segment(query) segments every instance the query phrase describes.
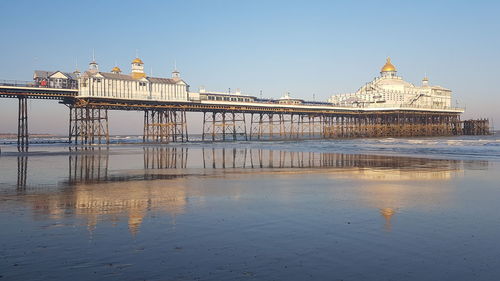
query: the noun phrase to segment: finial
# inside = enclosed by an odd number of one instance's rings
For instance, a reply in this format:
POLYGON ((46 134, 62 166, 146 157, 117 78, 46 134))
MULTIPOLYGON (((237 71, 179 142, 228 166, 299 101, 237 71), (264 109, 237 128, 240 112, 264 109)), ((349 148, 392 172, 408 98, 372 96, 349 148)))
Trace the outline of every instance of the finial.
POLYGON ((391 60, 389 56, 388 56, 386 60, 388 63, 391 63, 391 60))
POLYGON ((422 83, 424 86, 428 86, 429 84, 429 80, 427 76, 427 73, 425 73, 425 75, 423 79, 422 78, 422 83))
POLYGON ((140 57, 138 55, 138 49, 136 49, 136 56, 135 54, 136 58, 140 57))
POLYGON ((92 52, 92 61, 95 62, 95 50, 93 47, 92 52))

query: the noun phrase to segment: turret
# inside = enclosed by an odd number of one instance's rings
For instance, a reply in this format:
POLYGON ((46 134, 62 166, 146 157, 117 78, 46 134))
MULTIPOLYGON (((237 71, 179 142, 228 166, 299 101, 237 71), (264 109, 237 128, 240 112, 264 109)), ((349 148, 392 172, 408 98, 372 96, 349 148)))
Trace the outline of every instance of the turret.
POLYGON ((89 63, 89 67, 88 71, 92 73, 97 73, 99 70, 98 65, 95 59, 95 52, 93 51, 92 57, 92 61, 89 63))
POLYGON ((137 57, 132 61, 131 66, 131 74, 132 78, 137 79, 139 79, 145 77, 146 75, 144 71, 144 64, 142 60, 140 58, 137 57))
POLYGON ((180 72, 176 69, 175 68, 172 72, 172 78, 175 79, 180 79, 180 72))
POLYGON ((425 86, 429 86, 429 80, 427 76, 425 76, 422 80, 422 85, 425 86))
POLYGON ((89 63, 89 67, 88 71, 92 73, 97 73, 99 70, 97 62, 94 60, 89 63))

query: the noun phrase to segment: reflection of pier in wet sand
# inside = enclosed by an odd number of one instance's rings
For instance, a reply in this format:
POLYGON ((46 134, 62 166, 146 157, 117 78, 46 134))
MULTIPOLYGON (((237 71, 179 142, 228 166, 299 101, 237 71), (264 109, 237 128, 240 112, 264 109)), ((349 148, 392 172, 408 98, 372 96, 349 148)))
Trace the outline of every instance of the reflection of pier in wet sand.
MULTIPOLYGON (((93 229, 100 219, 115 223, 126 217, 130 232, 136 236, 145 215, 152 209, 174 215, 183 213, 190 197, 205 197, 216 191, 208 189, 193 189, 189 177, 217 176, 226 177, 225 172, 242 173, 278 172, 283 169, 282 177, 290 177, 302 171, 326 173, 325 177, 366 180, 366 188, 357 197, 364 205, 376 209, 385 221, 385 229, 390 231, 393 217, 397 214, 402 201, 409 202, 412 196, 422 196, 421 192, 430 194, 428 201, 437 196, 443 198, 447 189, 431 183, 449 181, 453 175, 460 175, 464 168, 487 169, 488 161, 445 160, 391 156, 381 156, 354 154, 322 153, 238 148, 196 148, 176 147, 149 146, 131 154, 138 159, 144 159, 139 168, 127 169, 113 169, 112 159, 121 154, 115 154, 107 148, 89 148, 70 152, 68 156, 68 166, 67 179, 60 182, 62 189, 31 186, 28 171, 28 156, 17 157, 17 189, 26 193, 33 192, 34 196, 24 198, 32 203, 36 215, 48 214, 54 218, 64 216, 64 209, 71 209, 77 215, 86 218, 89 229, 93 229), (429 186, 417 189, 420 194, 415 193, 415 189, 407 189, 402 183, 408 180, 417 181, 429 181, 429 186)), ((114 163, 122 164, 122 160, 114 163)))
MULTIPOLYGON (((110 159, 113 155, 108 148, 92 147, 70 151, 68 158, 68 168, 66 184, 90 183, 120 181, 166 179, 192 174, 192 169, 235 169, 316 168, 328 168, 339 169, 358 168, 348 172, 373 180, 382 180, 401 179, 401 175, 406 175, 410 178, 429 179, 447 179, 452 171, 458 172, 464 169, 484 169, 488 167, 488 161, 478 160, 451 160, 405 157, 399 156, 386 156, 355 154, 305 152, 274 150, 239 148, 204 148, 168 147, 152 146, 143 148, 143 165, 139 173, 124 173, 120 171, 110 172, 110 159), (170 169, 177 172, 169 174, 170 169)), ((27 176, 29 156, 18 156, 17 161, 17 180, 16 185, 19 190, 30 189, 30 184, 27 176)), ((32 186, 31 188, 39 188, 39 186, 32 186)))

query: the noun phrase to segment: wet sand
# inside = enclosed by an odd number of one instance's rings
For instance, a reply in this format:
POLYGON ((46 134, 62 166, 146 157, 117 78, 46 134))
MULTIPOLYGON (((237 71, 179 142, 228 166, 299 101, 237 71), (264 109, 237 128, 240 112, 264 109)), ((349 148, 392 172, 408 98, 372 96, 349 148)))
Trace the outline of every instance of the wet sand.
POLYGON ((479 159, 474 160, 309 152, 261 149, 187 146, 174 147, 154 146, 125 146, 72 150, 65 147, 47 147, 26 154, 6 153, 0 157, 0 257, 1 280, 323 280, 496 280, 500 274, 500 214, 498 209, 500 165, 498 161, 479 159))

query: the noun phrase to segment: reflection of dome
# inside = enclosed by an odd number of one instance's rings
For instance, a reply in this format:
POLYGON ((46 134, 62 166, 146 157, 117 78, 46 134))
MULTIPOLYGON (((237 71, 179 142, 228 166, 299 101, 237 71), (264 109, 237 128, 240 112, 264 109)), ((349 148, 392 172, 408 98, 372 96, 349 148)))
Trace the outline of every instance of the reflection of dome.
POLYGON ((385 72, 396 71, 396 70, 395 66, 391 63, 390 57, 388 57, 386 61, 386 64, 382 67, 381 72, 385 72))
POLYGON ((135 237, 139 231, 141 225, 143 220, 144 215, 142 211, 140 210, 134 210, 134 209, 130 211, 129 215, 128 224, 130 233, 135 237))
POLYGON ((133 64, 138 63, 139 64, 143 64, 143 61, 139 58, 135 58, 132 62, 133 64))
POLYGON ((390 231, 391 229, 391 221, 390 223, 391 217, 397 212, 392 208, 383 208, 381 209, 380 210, 380 214, 384 217, 386 221, 385 228, 390 231))
POLYGON ((391 208, 384 208, 380 209, 380 212, 383 217, 387 220, 391 220, 389 219, 395 214, 395 210, 391 208))

